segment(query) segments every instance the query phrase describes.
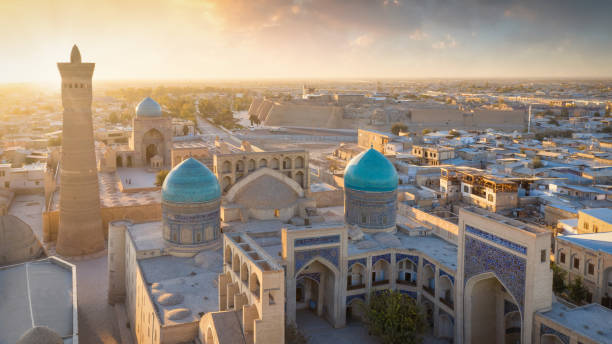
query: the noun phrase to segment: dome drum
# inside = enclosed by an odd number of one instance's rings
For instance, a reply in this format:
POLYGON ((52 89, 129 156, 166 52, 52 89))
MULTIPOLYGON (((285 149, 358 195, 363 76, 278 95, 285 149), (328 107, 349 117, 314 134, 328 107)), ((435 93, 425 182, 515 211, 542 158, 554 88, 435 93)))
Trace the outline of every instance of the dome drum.
POLYGON ((377 151, 371 148, 354 157, 346 167, 344 175, 345 209, 345 220, 347 224, 359 227, 365 232, 391 232, 396 230, 397 196, 398 174, 390 161, 377 151))
POLYGON ((171 247, 170 254, 190 256, 195 254, 205 247, 216 242, 220 235, 220 213, 221 193, 219 184, 216 178, 208 168, 197 160, 190 158, 177 165, 167 176, 162 187, 162 218, 163 236, 169 247, 171 247))
POLYGON ((397 190, 382 192, 369 192, 349 189, 345 189, 345 220, 347 224, 359 227, 365 232, 388 232, 395 231, 396 227, 397 199, 397 190))

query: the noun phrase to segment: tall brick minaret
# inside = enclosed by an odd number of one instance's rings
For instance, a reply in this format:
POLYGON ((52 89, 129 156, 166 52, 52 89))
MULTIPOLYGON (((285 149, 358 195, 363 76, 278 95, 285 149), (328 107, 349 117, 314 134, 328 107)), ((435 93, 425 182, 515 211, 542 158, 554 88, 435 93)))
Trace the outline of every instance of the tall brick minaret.
POLYGON ((59 224, 56 248, 57 253, 64 256, 71 256, 84 255, 105 249, 105 242, 102 225, 99 190, 93 133, 93 128, 91 107, 92 101, 92 79, 95 63, 82 63, 79 48, 75 44, 72 49, 69 63, 57 63, 62 79, 63 127, 60 172, 60 197, 59 224))

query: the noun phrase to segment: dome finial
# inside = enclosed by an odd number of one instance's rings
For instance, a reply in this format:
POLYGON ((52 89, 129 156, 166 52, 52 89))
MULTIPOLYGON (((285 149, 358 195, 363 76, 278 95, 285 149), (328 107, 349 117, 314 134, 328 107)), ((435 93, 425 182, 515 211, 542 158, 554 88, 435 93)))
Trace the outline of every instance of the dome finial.
POLYGON ((79 50, 76 44, 72 46, 72 48, 70 60, 71 63, 81 63, 81 55, 79 50))

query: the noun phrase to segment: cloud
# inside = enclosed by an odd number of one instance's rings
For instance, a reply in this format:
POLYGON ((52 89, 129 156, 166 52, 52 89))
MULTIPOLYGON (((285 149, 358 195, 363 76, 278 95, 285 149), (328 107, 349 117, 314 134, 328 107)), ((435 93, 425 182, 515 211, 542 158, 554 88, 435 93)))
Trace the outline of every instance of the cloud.
POLYGON ((449 34, 447 34, 444 38, 444 39, 433 43, 431 48, 438 49, 442 49, 453 48, 457 46, 457 43, 455 39, 449 34))
POLYGON ((412 40, 420 41, 428 38, 429 36, 428 34, 424 32, 420 29, 415 29, 409 36, 409 38, 412 40))
POLYGON ((369 34, 365 34, 358 37, 352 41, 350 43, 351 46, 360 47, 368 47, 374 42, 374 38, 369 34))

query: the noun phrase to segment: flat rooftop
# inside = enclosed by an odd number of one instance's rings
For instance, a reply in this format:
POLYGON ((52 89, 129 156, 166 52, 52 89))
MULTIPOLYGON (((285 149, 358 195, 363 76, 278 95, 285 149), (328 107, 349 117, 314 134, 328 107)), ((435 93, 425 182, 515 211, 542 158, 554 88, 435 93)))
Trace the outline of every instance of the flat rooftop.
POLYGON ((144 259, 138 261, 152 299, 156 306, 157 312, 163 325, 168 325, 198 321, 204 313, 218 311, 218 292, 217 277, 222 271, 222 251, 220 248, 213 251, 204 251, 192 258, 185 258, 170 256, 162 256, 144 259), (164 298, 176 298, 177 302, 165 303, 164 298), (177 313, 184 313, 178 317, 177 313))
POLYGON ((70 266, 62 266, 54 257, 46 259, 0 268, 0 320, 0 344, 15 344, 20 337, 29 329, 36 326, 47 326, 64 338, 64 343, 72 343, 73 333, 78 331, 73 330, 73 292, 73 274, 70 266))
POLYGON ((557 239, 564 241, 589 249, 596 251, 602 251, 607 253, 612 254, 612 232, 604 232, 600 233, 591 233, 570 235, 558 236, 557 239))
POLYGON ((585 209, 579 211, 588 215, 609 223, 612 223, 612 209, 608 208, 594 208, 590 209, 585 209))
POLYGON ((373 235, 365 234, 363 240, 356 242, 349 241, 348 250, 349 259, 354 256, 381 250, 386 249, 393 248, 418 251, 437 261, 443 265, 456 271, 457 267, 457 246, 442 239, 432 234, 425 236, 411 236, 398 232, 394 234, 386 233, 380 233, 373 235))
POLYGON ((539 312, 540 315, 560 325, 570 329, 598 343, 612 343, 612 310, 595 303, 571 309, 558 302, 553 302, 551 311, 544 312, 539 312))

